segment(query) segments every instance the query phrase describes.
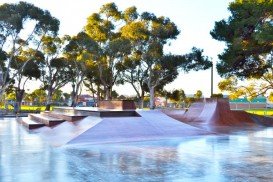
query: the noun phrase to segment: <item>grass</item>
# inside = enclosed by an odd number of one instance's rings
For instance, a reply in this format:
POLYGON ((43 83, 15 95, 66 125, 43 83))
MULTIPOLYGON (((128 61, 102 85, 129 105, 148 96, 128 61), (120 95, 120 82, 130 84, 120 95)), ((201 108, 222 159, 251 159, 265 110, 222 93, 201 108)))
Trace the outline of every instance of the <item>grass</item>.
MULTIPOLYGON (((28 106, 22 105, 21 107, 21 111, 23 111, 28 112, 26 111, 33 112, 39 110, 40 111, 44 111, 46 107, 44 106, 28 106)), ((13 111, 14 109, 10 104, 8 107, 8 110, 13 111)), ((1 106, 0 109, 3 109, 4 111, 5 107, 3 106, 1 106)))
POLYGON ((245 110, 246 112, 259 115, 263 115, 272 116, 273 114, 273 109, 249 109, 245 110))

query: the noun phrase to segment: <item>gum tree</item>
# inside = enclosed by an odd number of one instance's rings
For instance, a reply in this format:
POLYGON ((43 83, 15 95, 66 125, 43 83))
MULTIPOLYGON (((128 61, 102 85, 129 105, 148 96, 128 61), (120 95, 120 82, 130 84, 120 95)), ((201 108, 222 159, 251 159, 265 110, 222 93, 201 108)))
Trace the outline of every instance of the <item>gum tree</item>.
POLYGON ((68 61, 69 75, 70 81, 69 81, 72 85, 72 106, 75 106, 77 102, 78 95, 80 91, 80 89, 84 80, 87 76, 91 77, 94 75, 90 75, 90 70, 95 69, 97 70, 97 67, 93 65, 96 64, 94 60, 96 60, 96 56, 99 50, 99 47, 97 43, 89 37, 86 33, 82 32, 81 32, 77 35, 72 37, 69 42, 66 46, 64 50, 64 55, 68 61))
POLYGON ((16 104, 18 104, 18 109, 22 108, 21 107, 21 103, 23 99, 25 92, 25 86, 28 80, 36 79, 36 80, 40 78, 41 74, 38 64, 44 60, 43 54, 41 52, 31 49, 25 50, 27 51, 21 50, 18 54, 18 55, 14 57, 11 61, 11 63, 10 67, 15 70, 22 68, 23 64, 25 64, 24 68, 13 77, 16 81, 13 86, 15 89, 16 99, 16 104))
POLYGON ((129 17, 125 26, 121 28, 121 35, 130 40, 132 47, 131 54, 124 59, 123 65, 123 80, 130 83, 135 90, 140 100, 143 100, 145 87, 147 87, 150 94, 150 108, 154 109, 154 99, 155 89, 158 87, 162 87, 168 83, 172 82, 176 78, 179 73, 179 69, 184 71, 205 69, 211 67, 211 63, 206 57, 202 55, 202 50, 195 48, 193 48, 191 53, 184 55, 179 55, 165 54, 163 50, 166 45, 176 38, 179 33, 177 26, 168 18, 164 17, 158 17, 151 13, 145 12, 139 16, 135 8, 131 7, 126 10, 127 14, 123 17, 129 17))
MULTIPOLYGON (((21 59, 22 63, 17 65, 19 66, 12 67, 12 63, 19 57, 21 56, 22 52, 32 50, 35 52, 39 49, 41 42, 42 37, 46 35, 54 35, 58 32, 59 26, 59 22, 56 18, 52 17, 50 13, 35 6, 31 4, 24 2, 20 2, 17 4, 9 4, 5 3, 0 6, 0 59, 1 65, 0 71, 2 72, 0 80, 2 81, 0 91, 1 95, 14 80, 18 74, 21 74, 26 71, 26 67, 28 63, 34 59, 35 54, 31 55, 33 56, 25 57, 28 59, 21 59)), ((21 88, 18 88, 18 93, 22 93, 21 88)), ((20 82, 20 79, 15 81, 20 82)))
POLYGON ((130 51, 130 42, 126 39, 120 36, 119 29, 124 23, 122 18, 122 14, 114 3, 109 3, 102 6, 99 13, 94 13, 88 17, 87 23, 85 27, 85 31, 91 39, 97 42, 99 47, 98 51, 94 57, 94 61, 95 61, 99 72, 99 76, 102 84, 104 88, 105 95, 105 99, 107 100, 111 99, 112 87, 116 84, 118 79, 120 75, 119 64, 130 51))
POLYGON ((50 110, 50 107, 52 102, 52 98, 55 91, 58 90, 70 81, 71 78, 69 74, 68 60, 64 57, 62 55, 63 50, 66 43, 67 42, 66 37, 62 38, 60 38, 56 36, 52 37, 53 36, 45 36, 42 38, 41 47, 41 52, 43 52, 44 58, 44 59, 39 65, 41 72, 42 73, 40 78, 43 84, 43 88, 47 91, 46 104, 46 110, 50 110))

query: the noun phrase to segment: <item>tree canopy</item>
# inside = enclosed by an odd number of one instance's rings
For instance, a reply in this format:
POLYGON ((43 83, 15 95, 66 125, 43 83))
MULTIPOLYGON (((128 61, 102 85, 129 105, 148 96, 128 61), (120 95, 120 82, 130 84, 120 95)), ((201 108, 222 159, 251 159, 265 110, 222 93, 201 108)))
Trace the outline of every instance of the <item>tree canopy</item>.
POLYGON ((23 77, 32 78, 38 78, 40 73, 35 65, 35 61, 41 58, 38 54, 38 51, 42 38, 46 35, 56 36, 59 29, 59 21, 48 12, 50 11, 43 10, 31 4, 24 2, 20 2, 16 4, 9 4, 5 3, 0 6, 0 71, 2 72, 0 90, 1 95, 11 85, 17 82, 17 86, 16 101, 21 102, 24 91, 24 87, 25 81, 21 81, 23 77))
POLYGON ((259 95, 262 95, 273 89, 273 59, 272 55, 273 51, 273 1, 269 0, 236 0, 230 4, 229 9, 232 15, 226 20, 222 20, 215 23, 215 27, 211 32, 212 37, 217 40, 225 42, 227 47, 222 54, 219 55, 220 62, 217 65, 217 69, 220 75, 225 77, 226 79, 219 83, 219 88, 223 91, 228 91, 233 99, 242 96, 246 96, 251 99, 259 95), (248 79, 248 84, 238 84, 238 79, 248 79))
POLYGON ((222 20, 215 23, 215 27, 211 32, 212 37, 217 40, 225 42, 227 47, 222 54, 219 55, 220 62, 217 65, 217 69, 220 75, 228 77, 228 76, 235 75, 241 78, 260 77, 264 74, 272 71, 273 29, 273 1, 269 0, 237 0, 229 4, 229 9, 231 16, 226 20, 222 20))
MULTIPOLYGON (((0 5, 0 68, 1 94, 11 86, 17 87, 16 98, 17 102, 21 102, 24 94, 24 86, 28 80, 35 78, 40 78, 42 84, 39 91, 44 90, 42 95, 46 94, 46 104, 48 109, 55 93, 59 92, 59 89, 65 85, 71 83, 73 90, 71 95, 75 105, 83 83, 93 92, 97 92, 97 96, 106 99, 111 99, 113 93, 117 97, 113 89, 113 85, 123 84, 126 82, 130 83, 136 92, 139 99, 143 101, 145 92, 150 94, 150 108, 154 107, 154 96, 156 90, 162 90, 165 85, 176 79, 180 71, 203 70, 210 68, 212 64, 208 57, 203 55, 203 50, 193 47, 189 53, 181 55, 176 55, 164 52, 165 47, 175 40, 180 33, 179 29, 175 23, 167 17, 161 16, 157 16, 150 12, 139 13, 137 8, 133 6, 120 11, 115 3, 108 3, 102 6, 99 11, 90 15, 82 31, 75 35, 61 37, 58 35, 59 25, 59 21, 47 11, 25 2, 20 2, 16 4, 7 4, 0 5), (100 94, 103 89, 104 94, 100 94)), ((27 99, 31 100, 30 95, 27 99)))

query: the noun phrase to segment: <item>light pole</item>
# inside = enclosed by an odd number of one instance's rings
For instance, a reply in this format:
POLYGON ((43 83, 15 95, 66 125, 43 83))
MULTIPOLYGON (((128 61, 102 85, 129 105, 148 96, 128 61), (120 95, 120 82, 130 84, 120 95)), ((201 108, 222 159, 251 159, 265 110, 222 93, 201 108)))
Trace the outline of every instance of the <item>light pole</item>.
POLYGON ((210 62, 212 63, 211 70, 211 99, 213 96, 213 61, 210 62))
POLYGON ((0 86, 4 85, 3 84, 3 73, 1 69, 0 71, 0 86))

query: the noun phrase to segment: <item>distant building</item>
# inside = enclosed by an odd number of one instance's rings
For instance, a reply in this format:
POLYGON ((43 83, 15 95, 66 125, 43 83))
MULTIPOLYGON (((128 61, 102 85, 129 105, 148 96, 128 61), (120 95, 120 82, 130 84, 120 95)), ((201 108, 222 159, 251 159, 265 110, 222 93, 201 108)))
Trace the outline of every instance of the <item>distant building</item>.
POLYGON ((77 106, 80 107, 93 107, 97 106, 97 99, 92 97, 93 96, 91 96, 87 94, 83 94, 83 95, 78 96, 77 106))
POLYGON ((87 94, 82 94, 84 95, 79 95, 78 98, 78 102, 83 102, 90 101, 94 101, 94 98, 91 96, 87 94))

